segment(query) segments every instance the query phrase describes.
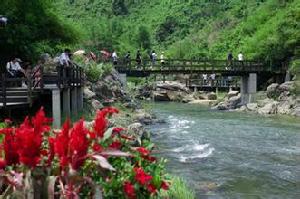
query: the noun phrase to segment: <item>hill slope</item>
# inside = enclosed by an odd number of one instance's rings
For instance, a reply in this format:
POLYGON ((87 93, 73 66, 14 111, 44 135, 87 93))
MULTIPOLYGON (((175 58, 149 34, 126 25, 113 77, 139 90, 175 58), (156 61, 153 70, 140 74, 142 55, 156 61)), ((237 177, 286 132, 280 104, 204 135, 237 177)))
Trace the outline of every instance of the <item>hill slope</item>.
POLYGON ((221 1, 217 0, 110 0, 103 1, 91 0, 56 0, 56 6, 64 17, 70 19, 83 30, 83 40, 85 45, 92 49, 116 49, 123 54, 128 50, 135 52, 137 48, 141 48, 145 51, 152 49, 159 51, 166 51, 169 56, 180 58, 196 58, 207 57, 224 59, 229 50, 235 55, 241 50, 248 59, 252 58, 275 61, 283 61, 295 56, 300 45, 300 0, 294 0, 225 0, 221 1))

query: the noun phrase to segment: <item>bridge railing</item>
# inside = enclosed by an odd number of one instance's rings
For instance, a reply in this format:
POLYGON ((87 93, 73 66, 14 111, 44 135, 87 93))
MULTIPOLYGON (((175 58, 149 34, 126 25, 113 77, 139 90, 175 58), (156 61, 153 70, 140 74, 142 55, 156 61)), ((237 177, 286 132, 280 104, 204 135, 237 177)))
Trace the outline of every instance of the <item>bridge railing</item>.
POLYGON ((140 63, 133 59, 128 60, 122 59, 115 63, 115 67, 119 70, 130 70, 153 71, 165 71, 174 70, 181 71, 179 70, 189 71, 189 70, 193 71, 197 70, 198 71, 227 71, 227 70, 234 71, 253 71, 257 72, 264 71, 271 71, 272 69, 271 67, 267 66, 262 62, 253 61, 251 60, 239 61, 235 60, 231 61, 223 60, 213 60, 201 59, 197 60, 179 59, 162 59, 164 60, 158 59, 154 60, 146 59, 142 60, 140 63))

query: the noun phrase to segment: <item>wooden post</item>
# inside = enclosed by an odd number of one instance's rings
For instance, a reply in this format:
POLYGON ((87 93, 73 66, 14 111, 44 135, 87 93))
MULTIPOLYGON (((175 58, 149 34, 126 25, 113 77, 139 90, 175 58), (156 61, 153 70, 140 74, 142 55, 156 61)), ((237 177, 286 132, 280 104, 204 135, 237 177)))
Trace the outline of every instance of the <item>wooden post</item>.
POLYGON ((30 108, 32 105, 32 85, 31 78, 29 77, 27 77, 27 83, 28 97, 28 101, 30 108))

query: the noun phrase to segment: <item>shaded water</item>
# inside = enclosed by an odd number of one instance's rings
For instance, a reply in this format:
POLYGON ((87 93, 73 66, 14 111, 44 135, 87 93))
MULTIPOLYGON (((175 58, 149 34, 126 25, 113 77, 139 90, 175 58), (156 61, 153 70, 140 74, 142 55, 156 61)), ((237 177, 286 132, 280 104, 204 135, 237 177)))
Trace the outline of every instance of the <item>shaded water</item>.
POLYGON ((300 198, 300 120, 284 120, 276 118, 270 118, 242 113, 212 111, 198 105, 193 105, 173 103, 158 103, 152 105, 153 111, 160 118, 166 120, 167 124, 157 124, 149 127, 153 133, 153 140, 157 145, 159 149, 159 155, 168 159, 169 161, 167 165, 169 172, 183 177, 197 193, 197 198, 273 198, 283 199, 287 198, 296 199, 300 198))

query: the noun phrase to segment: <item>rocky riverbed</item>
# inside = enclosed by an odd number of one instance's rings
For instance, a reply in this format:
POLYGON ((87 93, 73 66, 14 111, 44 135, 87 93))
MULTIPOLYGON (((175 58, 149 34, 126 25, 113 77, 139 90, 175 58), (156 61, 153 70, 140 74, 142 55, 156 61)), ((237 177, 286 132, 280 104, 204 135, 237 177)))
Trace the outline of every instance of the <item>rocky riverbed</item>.
POLYGON ((219 110, 230 110, 241 111, 254 112, 263 115, 272 115, 277 114, 297 116, 300 117, 300 97, 295 94, 295 81, 289 81, 281 84, 274 83, 268 86, 266 91, 258 93, 255 98, 254 102, 246 104, 241 104, 241 96, 238 91, 232 91, 228 93, 225 99, 212 108, 219 110))

